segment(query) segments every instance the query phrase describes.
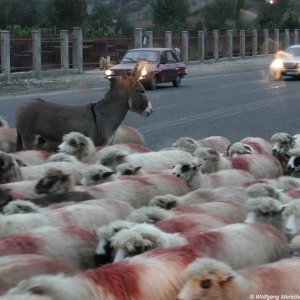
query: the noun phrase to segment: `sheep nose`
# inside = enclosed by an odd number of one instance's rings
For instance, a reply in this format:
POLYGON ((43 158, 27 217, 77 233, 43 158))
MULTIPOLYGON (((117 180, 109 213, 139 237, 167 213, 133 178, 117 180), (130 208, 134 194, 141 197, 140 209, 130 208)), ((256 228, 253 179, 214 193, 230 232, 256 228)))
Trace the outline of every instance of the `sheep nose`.
POLYGON ((279 153, 278 150, 274 149, 272 151, 273 155, 277 155, 279 153))
POLYGON ((286 171, 288 174, 293 172, 294 171, 294 167, 288 165, 286 168, 286 171))

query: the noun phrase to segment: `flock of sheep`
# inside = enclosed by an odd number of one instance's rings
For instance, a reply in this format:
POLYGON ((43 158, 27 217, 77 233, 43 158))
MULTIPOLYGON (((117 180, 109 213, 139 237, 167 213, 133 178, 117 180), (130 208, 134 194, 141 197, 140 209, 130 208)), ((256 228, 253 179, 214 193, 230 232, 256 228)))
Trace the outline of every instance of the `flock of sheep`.
POLYGON ((0 118, 0 238, 0 300, 205 300, 246 300, 267 296, 276 299, 283 295, 289 299, 300 299, 300 257, 300 184, 300 136, 286 133, 276 133, 268 140, 257 137, 249 137, 234 143, 223 136, 213 136, 196 140, 189 137, 181 137, 168 148, 153 152, 148 148, 142 135, 133 128, 121 124, 111 146, 95 147, 91 139, 78 132, 71 132, 64 136, 57 152, 30 150, 15 152, 16 132, 0 118))

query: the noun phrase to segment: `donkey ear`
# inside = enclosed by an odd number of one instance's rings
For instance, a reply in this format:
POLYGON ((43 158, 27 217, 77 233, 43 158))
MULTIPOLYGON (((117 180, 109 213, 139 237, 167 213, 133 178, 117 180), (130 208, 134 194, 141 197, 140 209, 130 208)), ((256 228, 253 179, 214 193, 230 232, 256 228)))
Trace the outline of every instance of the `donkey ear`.
POLYGON ((132 73, 132 77, 137 81, 141 76, 142 71, 145 65, 145 62, 138 62, 133 69, 132 73))

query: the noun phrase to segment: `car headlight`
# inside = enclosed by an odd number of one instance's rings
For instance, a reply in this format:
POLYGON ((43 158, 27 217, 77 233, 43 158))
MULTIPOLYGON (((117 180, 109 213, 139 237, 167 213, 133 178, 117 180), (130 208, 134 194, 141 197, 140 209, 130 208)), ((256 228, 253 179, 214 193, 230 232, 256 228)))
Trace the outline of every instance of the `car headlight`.
POLYGON ((106 76, 111 76, 113 73, 113 71, 108 69, 108 70, 105 71, 106 76))
POLYGON ((276 59, 272 62, 271 67, 273 69, 279 69, 283 68, 283 63, 282 59, 276 58, 278 59, 276 59))
POLYGON ((148 75, 146 74, 148 73, 146 69, 144 68, 141 73, 141 77, 142 76, 148 75))

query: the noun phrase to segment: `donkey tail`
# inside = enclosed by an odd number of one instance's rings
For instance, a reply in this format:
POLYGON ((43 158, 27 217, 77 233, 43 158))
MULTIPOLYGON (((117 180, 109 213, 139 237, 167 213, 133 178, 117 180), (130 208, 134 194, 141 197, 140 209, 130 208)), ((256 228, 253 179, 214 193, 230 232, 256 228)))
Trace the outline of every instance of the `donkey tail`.
POLYGON ((22 138, 18 130, 17 131, 17 138, 16 147, 16 151, 20 151, 24 149, 23 148, 22 138))

